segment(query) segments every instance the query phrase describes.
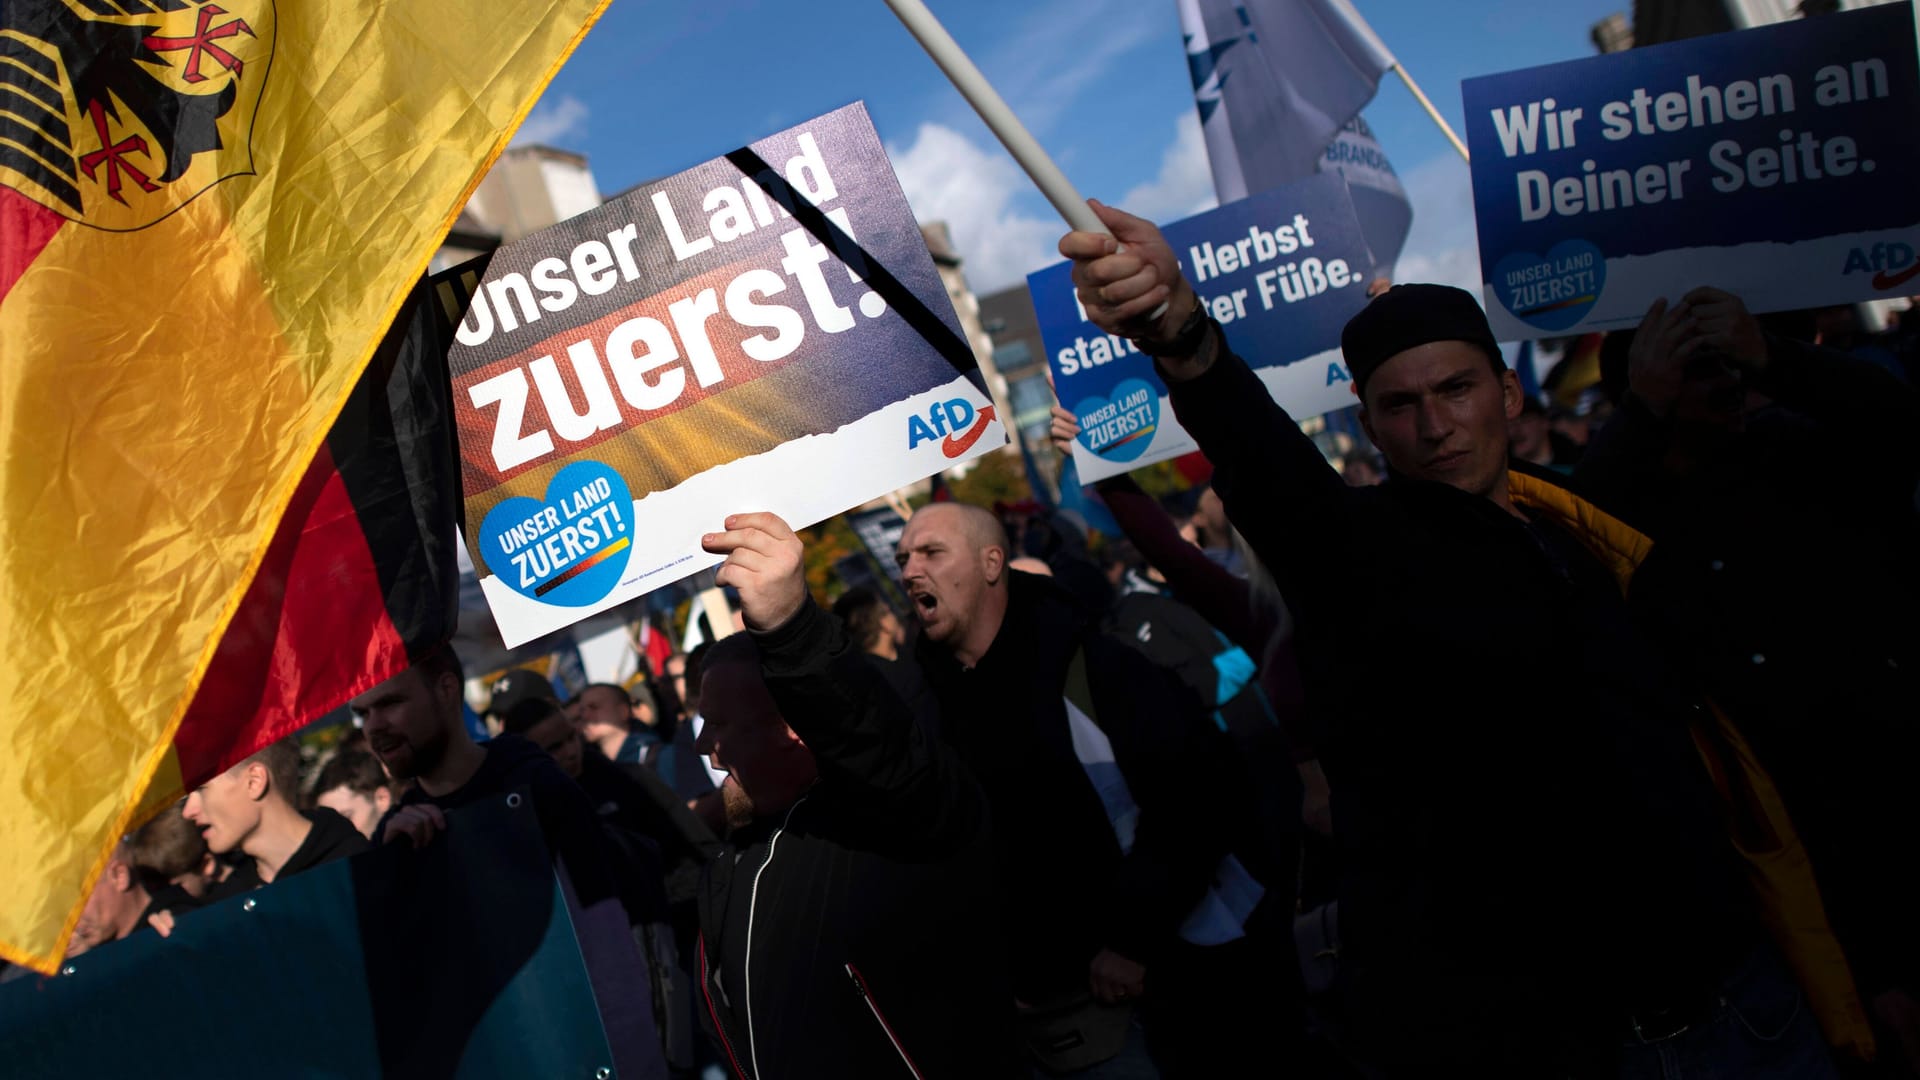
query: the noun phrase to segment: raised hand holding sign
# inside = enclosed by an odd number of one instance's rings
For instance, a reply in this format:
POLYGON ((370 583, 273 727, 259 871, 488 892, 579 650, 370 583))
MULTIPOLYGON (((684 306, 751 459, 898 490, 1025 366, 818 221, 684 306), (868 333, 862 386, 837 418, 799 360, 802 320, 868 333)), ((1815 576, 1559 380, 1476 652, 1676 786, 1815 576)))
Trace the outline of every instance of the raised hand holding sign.
POLYGON ((808 601, 803 564, 803 545, 787 523, 775 514, 762 512, 733 515, 725 519, 726 531, 702 536, 702 548, 710 553, 727 556, 716 576, 716 584, 738 590, 742 612, 748 629, 763 632, 778 628, 792 618, 808 601))

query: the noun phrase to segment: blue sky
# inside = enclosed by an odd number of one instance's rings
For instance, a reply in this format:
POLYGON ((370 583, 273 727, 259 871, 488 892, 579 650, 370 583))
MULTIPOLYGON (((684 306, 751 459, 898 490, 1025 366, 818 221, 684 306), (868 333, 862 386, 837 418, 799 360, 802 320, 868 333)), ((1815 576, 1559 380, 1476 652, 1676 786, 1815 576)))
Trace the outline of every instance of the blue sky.
MULTIPOLYGON (((856 99, 865 101, 919 218, 948 220, 974 289, 991 292, 1050 262, 1060 222, 881 0, 709 0, 675 3, 616 0, 553 83, 518 137, 586 153, 604 194, 674 172, 856 99)), ((1212 203, 1174 0, 928 0, 934 11, 1084 193, 1168 221, 1212 203)), ((1378 34, 1459 131, 1461 78, 1591 55, 1588 27, 1628 0, 1355 0, 1378 34)), ((1397 276, 1478 286, 1467 169, 1398 80, 1390 75, 1365 114, 1413 198, 1417 217, 1397 276)))

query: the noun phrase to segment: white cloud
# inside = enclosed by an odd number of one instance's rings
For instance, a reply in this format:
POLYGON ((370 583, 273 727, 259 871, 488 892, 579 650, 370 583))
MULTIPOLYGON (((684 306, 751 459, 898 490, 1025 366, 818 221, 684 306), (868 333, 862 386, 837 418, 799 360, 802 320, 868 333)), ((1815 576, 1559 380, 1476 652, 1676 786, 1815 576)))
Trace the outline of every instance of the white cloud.
MULTIPOLYGON (((1050 213, 1036 215, 1015 205, 1032 190, 1031 182, 997 146, 982 146, 951 128, 931 123, 922 125, 910 146, 889 145, 888 152, 908 199, 920 221, 946 221, 973 290, 984 295, 1021 282, 1027 274, 1059 260, 1055 246, 1066 226, 1050 213)), ((1469 170, 1456 154, 1447 152, 1402 173, 1401 180, 1413 203, 1414 219, 1394 277, 1401 282, 1431 282, 1454 285, 1481 296, 1481 281, 1469 170)), ((1156 177, 1129 190, 1118 205, 1143 217, 1166 223, 1212 207, 1216 202, 1197 115, 1183 109, 1156 177)))
POLYGON ((1036 216, 1014 207, 1015 198, 1031 189, 1031 181, 999 147, 983 148, 949 127, 931 123, 921 125, 909 147, 888 146, 888 155, 916 217, 923 222, 946 221, 972 290, 983 295, 1022 282, 1027 273, 1058 261, 1057 240, 1067 229, 1056 216, 1036 216))
POLYGON ((1395 268, 1396 282, 1430 282, 1458 286, 1480 297, 1482 289, 1469 167, 1457 154, 1450 151, 1402 173, 1400 179, 1412 202, 1414 214, 1408 238, 1395 268))
POLYGON ((1177 120, 1174 139, 1163 153, 1159 170, 1155 178, 1128 191, 1118 205, 1132 214, 1163 224, 1214 208, 1218 202, 1199 118, 1195 109, 1182 110, 1177 120))
MULTIPOLYGON (((888 145, 887 152, 918 220, 946 222, 972 289, 981 295, 1024 282, 1025 274, 1059 261, 1056 245, 1067 226, 1035 197, 1033 184, 950 89, 943 87, 931 121, 921 124, 909 146, 888 145)), ((977 53, 981 67, 1031 132, 1045 135, 1089 90, 1134 51, 1155 41, 1178 41, 1172 9, 1148 9, 1135 0, 1043 0, 997 36, 996 43, 977 53)), ((1174 167, 1171 149, 1159 179, 1135 191, 1166 190, 1155 204, 1175 207, 1174 216, 1183 216, 1194 204, 1183 197, 1188 177, 1174 167)), ((1075 156, 1073 146, 1056 147, 1056 162, 1067 168, 1075 156)), ((1167 63, 1178 63, 1170 44, 1167 63)))
POLYGON ((584 102, 570 95, 565 95, 551 103, 543 102, 531 112, 512 140, 513 145, 538 144, 556 146, 566 142, 576 142, 585 136, 589 110, 584 102))
MULTIPOLYGON (((1165 63, 1180 63, 1173 44, 1178 38, 1172 5, 1143 4, 1138 0, 1053 0, 1033 6, 1017 23, 1001 27, 993 42, 962 42, 979 50, 973 53, 983 71, 1029 129, 1042 137, 1071 109, 1077 99, 1130 52, 1156 40, 1166 44, 1165 63)), ((951 89, 941 89, 946 105, 932 115, 951 123, 970 112, 951 89)))

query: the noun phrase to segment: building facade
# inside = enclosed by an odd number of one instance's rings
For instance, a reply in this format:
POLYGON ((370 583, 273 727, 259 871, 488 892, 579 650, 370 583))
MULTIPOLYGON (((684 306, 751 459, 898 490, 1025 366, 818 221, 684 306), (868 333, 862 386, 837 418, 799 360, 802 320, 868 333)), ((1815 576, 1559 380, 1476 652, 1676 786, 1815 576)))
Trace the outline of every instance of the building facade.
POLYGON ((1058 458, 1048 437, 1050 410, 1055 398, 1047 373, 1046 354, 1028 287, 1023 283, 986 296, 979 301, 980 320, 992 343, 992 360, 1006 387, 1010 431, 1017 432, 1034 460, 1039 473, 1050 482, 1057 474, 1058 458))

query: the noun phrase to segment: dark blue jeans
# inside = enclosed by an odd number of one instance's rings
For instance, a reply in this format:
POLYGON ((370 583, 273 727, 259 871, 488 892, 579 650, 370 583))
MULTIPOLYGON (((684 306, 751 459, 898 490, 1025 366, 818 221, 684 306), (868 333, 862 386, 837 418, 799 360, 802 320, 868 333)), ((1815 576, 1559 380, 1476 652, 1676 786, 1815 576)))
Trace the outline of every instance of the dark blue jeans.
POLYGON ((1798 987, 1771 945, 1756 950, 1740 970, 1724 983, 1710 1018, 1672 1037, 1648 1042, 1628 1035, 1619 1051, 1620 1080, 1833 1080, 1838 1074, 1830 1053, 1798 987))

